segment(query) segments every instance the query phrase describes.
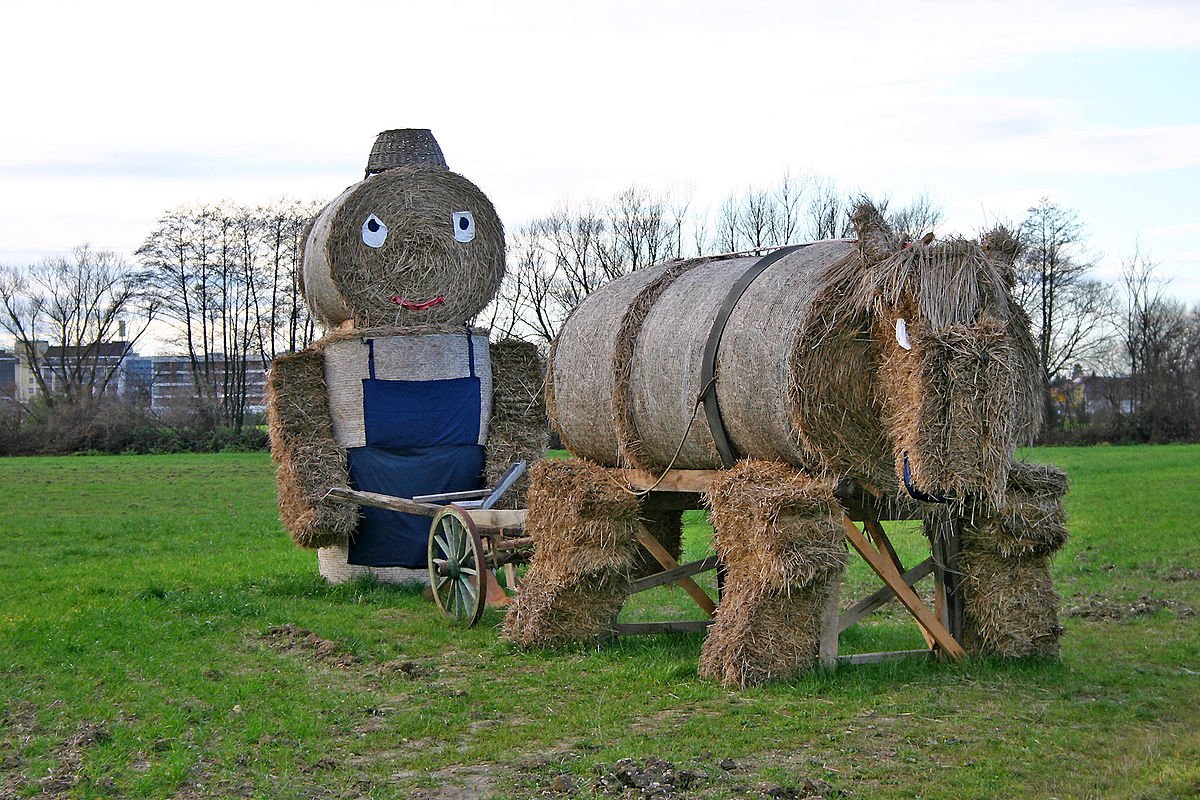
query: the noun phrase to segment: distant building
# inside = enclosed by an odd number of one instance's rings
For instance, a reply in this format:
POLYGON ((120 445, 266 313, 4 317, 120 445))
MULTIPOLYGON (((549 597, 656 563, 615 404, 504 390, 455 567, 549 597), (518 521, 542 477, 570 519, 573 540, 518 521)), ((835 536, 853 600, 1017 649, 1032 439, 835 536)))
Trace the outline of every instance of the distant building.
POLYGON ((110 394, 121 395, 122 361, 134 353, 130 342, 124 340, 96 343, 84 346, 49 346, 42 351, 39 358, 42 365, 41 372, 49 392, 56 392, 63 388, 62 384, 71 385, 90 384, 110 394))
MULTIPOLYGON (((191 359, 182 355, 165 355, 139 359, 133 366, 140 381, 148 379, 151 410, 162 412, 185 409, 193 405, 199 393, 193 379, 191 359)), ((265 409, 265 395, 267 363, 251 358, 245 363, 245 400, 247 413, 262 413, 265 409)), ((231 387, 238 384, 241 365, 238 361, 227 361, 222 353, 209 358, 207 366, 216 402, 223 403, 231 387)))
MULTIPOLYGON (((101 384, 110 369, 118 368, 107 385, 107 391, 158 412, 184 410, 193 406, 199 393, 193 381, 191 359, 182 355, 143 356, 133 351, 131 343, 124 341, 108 342, 81 348, 50 346, 44 341, 34 341, 33 350, 49 391, 59 389, 64 376, 79 376, 86 382, 92 375, 97 384, 101 384)), ((26 403, 41 392, 36 373, 29 363, 22 346, 17 344, 12 352, 0 349, 0 394, 26 403)), ((206 369, 211 377, 213 400, 222 404, 231 388, 241 384, 242 364, 219 354, 209 358, 206 369)), ((256 359, 248 359, 244 367, 246 413, 262 413, 265 409, 265 389, 268 364, 256 359)))
POLYGON ((16 391, 17 369, 19 361, 15 353, 0 348, 0 400, 13 397, 16 391))

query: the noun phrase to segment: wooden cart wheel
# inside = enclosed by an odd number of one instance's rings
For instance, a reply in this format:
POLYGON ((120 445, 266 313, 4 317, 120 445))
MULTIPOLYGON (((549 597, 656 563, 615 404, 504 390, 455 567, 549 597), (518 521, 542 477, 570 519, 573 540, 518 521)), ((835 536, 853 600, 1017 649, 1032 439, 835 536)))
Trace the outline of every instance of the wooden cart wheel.
POLYGON ((431 526, 428 547, 430 579, 435 601, 444 614, 459 623, 472 627, 480 618, 486 603, 486 584, 482 575, 487 566, 482 543, 475 525, 470 516, 457 506, 450 505, 438 513, 431 526))

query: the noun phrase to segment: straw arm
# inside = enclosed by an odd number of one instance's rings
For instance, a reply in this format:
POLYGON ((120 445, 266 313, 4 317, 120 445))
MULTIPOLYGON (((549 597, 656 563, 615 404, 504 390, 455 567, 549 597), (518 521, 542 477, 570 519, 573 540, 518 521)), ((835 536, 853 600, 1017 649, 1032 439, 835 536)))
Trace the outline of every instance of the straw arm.
POLYGON ((307 350, 275 359, 268 377, 267 400, 272 457, 276 464, 280 511, 285 526, 299 545, 307 547, 327 546, 341 541, 356 529, 358 516, 357 508, 324 501, 329 488, 349 483, 346 453, 334 440, 324 370, 324 356, 320 350, 307 350))
MULTIPOLYGON (((495 486, 514 462, 536 463, 544 457, 548 441, 548 421, 544 396, 544 362, 534 344, 515 340, 504 340, 490 344, 493 389, 491 418, 487 442, 486 479, 487 486, 495 486)), ((521 478, 504 496, 497 508, 523 508, 530 479, 526 476, 521 478)))

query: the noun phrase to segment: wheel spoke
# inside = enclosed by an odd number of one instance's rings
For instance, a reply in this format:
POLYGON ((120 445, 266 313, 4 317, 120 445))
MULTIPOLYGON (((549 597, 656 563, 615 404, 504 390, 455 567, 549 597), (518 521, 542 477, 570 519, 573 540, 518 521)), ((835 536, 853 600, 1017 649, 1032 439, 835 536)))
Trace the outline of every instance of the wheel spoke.
POLYGON ((454 559, 458 559, 460 555, 458 536, 458 532, 453 517, 447 516, 442 519, 442 528, 446 538, 448 556, 454 559))
POLYGON ((478 570, 468 567, 460 566, 460 573, 473 576, 478 574, 478 570))
POLYGON ((477 591, 470 581, 463 581, 464 592, 465 592, 467 602, 464 617, 469 616, 473 611, 475 603, 477 599, 477 591))
POLYGON ((435 535, 434 539, 440 547, 443 555, 449 556, 449 546, 446 540, 443 536, 439 535, 435 535))
POLYGON ((459 580, 455 582, 456 598, 456 618, 460 620, 464 619, 468 614, 468 601, 465 590, 464 581, 459 580))

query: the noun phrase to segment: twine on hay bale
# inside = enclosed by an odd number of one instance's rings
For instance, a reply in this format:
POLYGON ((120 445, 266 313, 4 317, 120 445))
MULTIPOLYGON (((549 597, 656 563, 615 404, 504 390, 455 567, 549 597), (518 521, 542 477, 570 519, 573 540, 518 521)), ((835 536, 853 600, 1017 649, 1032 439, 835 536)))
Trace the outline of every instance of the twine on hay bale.
MULTIPOLYGON (((511 464, 523 460, 532 465, 545 456, 548 439, 548 422, 543 390, 544 381, 542 360, 535 345, 514 338, 491 343, 490 350, 493 391, 491 415, 487 446, 486 480, 487 486, 495 486, 511 464)), ((498 508, 523 508, 526 504, 525 499, 531 479, 528 471, 499 502, 498 508)))
POLYGON ((348 485, 346 454, 334 441, 324 376, 322 350, 317 348, 278 358, 273 362, 267 381, 266 402, 272 457, 276 465, 279 494, 278 502, 283 523, 297 545, 307 548, 319 548, 343 543, 356 529, 358 516, 355 507, 323 501, 327 487, 348 485))
POLYGON ((503 636, 524 647, 546 647, 592 639, 608 633, 612 617, 623 603, 639 546, 636 537, 639 501, 608 469, 581 459, 541 461, 533 467, 525 529, 533 537, 535 550, 521 590, 505 617, 503 636))
POLYGON ((837 580, 845 568, 847 558, 842 531, 827 480, 815 479, 781 463, 742 461, 712 483, 707 497, 714 529, 714 546, 728 570, 724 595, 701 652, 700 674, 729 686, 744 686, 812 669, 818 655, 822 611, 831 581, 837 580))
POLYGON ((426 164, 399 166, 369 177, 349 188, 320 212, 306 240, 303 280, 306 302, 323 324, 332 328, 352 317, 357 327, 403 327, 469 320, 485 307, 497 291, 505 269, 503 227, 490 201, 471 181, 441 167, 426 164), (452 212, 471 211, 475 225, 475 239, 466 243, 454 240, 452 212), (374 214, 388 229, 382 246, 374 249, 363 242, 362 225, 374 214), (420 302, 444 295, 445 301, 421 311, 406 310, 392 300, 397 296, 420 302), (397 264, 404 265, 404 285, 392 285, 383 278, 394 273, 397 264))

